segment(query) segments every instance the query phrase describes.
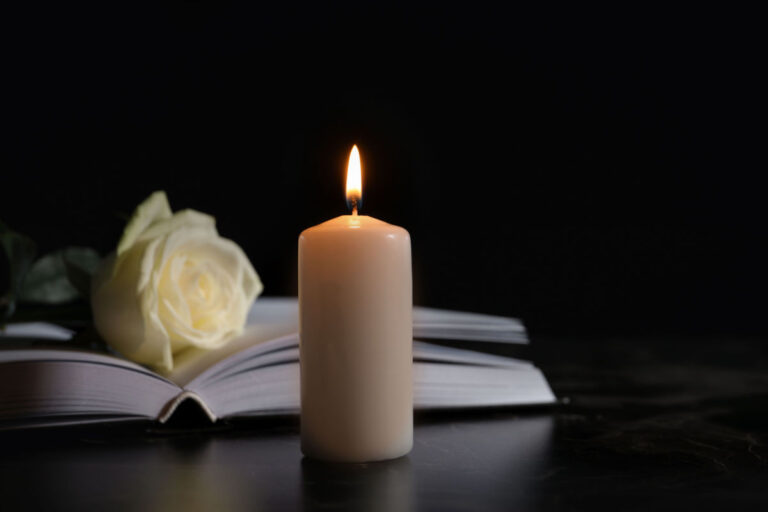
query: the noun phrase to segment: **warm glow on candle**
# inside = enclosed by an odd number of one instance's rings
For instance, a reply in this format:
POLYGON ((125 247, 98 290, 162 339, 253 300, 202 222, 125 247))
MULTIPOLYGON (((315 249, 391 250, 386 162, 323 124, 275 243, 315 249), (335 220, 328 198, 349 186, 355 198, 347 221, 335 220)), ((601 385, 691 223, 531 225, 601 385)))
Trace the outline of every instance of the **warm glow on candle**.
POLYGON ((362 200, 361 169, 361 165, 359 152, 357 146, 354 144, 350 154, 347 172, 346 187, 346 196, 348 205, 351 210, 353 215, 356 215, 361 204, 362 200))

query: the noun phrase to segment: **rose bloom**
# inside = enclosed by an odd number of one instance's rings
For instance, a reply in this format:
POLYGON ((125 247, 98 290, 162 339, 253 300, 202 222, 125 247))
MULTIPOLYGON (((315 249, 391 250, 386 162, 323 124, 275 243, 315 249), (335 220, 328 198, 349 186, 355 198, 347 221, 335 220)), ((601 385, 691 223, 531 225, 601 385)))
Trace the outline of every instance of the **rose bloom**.
POLYGON ((165 192, 155 192, 137 208, 125 229, 116 251, 103 262, 92 282, 91 301, 95 326, 101 336, 115 349, 131 360, 151 366, 162 372, 172 371, 174 355, 190 347, 209 349, 219 348, 242 332, 250 306, 263 289, 262 283, 247 257, 237 244, 218 235, 213 217, 191 210, 172 213, 165 192))

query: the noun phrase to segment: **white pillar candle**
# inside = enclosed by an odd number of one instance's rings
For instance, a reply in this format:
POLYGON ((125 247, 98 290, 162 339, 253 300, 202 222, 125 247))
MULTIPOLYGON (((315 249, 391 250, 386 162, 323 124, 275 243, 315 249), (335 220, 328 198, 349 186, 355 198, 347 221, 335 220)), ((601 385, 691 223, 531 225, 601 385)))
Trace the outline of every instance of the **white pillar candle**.
POLYGON ((348 197, 353 206, 353 214, 341 216, 305 230, 300 236, 298 258, 299 278, 301 396, 301 428, 302 450, 305 455, 326 460, 360 462, 390 459, 404 455, 411 450, 413 433, 412 378, 412 291, 410 237, 405 229, 357 213, 360 197, 360 168, 357 148, 353 147, 347 181, 348 197))

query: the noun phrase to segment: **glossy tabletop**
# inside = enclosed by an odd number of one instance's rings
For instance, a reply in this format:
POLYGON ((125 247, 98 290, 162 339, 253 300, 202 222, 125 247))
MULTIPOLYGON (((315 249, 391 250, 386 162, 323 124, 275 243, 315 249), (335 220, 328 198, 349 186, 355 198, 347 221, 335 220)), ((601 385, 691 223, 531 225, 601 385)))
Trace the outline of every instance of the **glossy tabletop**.
POLYGON ((554 510, 743 509, 749 506, 768 508, 768 348, 759 340, 591 340, 543 339, 525 353, 544 370, 561 402, 556 408, 492 410, 417 415, 414 450, 409 456, 382 464, 334 465, 303 459, 299 450, 298 425, 295 419, 250 420, 208 428, 157 428, 141 425, 0 433, 0 487, 3 510, 279 510, 459 510, 554 510))

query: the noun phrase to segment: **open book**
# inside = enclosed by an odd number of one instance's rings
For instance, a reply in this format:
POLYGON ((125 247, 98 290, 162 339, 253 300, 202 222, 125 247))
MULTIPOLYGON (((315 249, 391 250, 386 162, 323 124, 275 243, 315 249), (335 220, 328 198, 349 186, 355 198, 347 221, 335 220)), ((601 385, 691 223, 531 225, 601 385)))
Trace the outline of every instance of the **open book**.
MULTIPOLYGON (((211 421, 242 416, 298 413, 300 407, 298 329, 298 306, 295 298, 260 298, 252 307, 244 333, 224 347, 213 351, 187 350, 178 360, 171 375, 161 376, 144 367, 120 358, 94 352, 62 348, 3 348, 4 339, 0 338, 0 429, 145 419, 166 422, 183 401, 196 401, 211 421)), ((542 373, 529 362, 496 355, 428 343, 427 339, 488 341, 508 343, 528 343, 524 326, 517 319, 415 307, 414 313, 414 405, 417 409, 492 406, 552 403, 556 400, 542 373)), ((3 336, 65 339, 73 333, 48 324, 8 326, 3 336)))

